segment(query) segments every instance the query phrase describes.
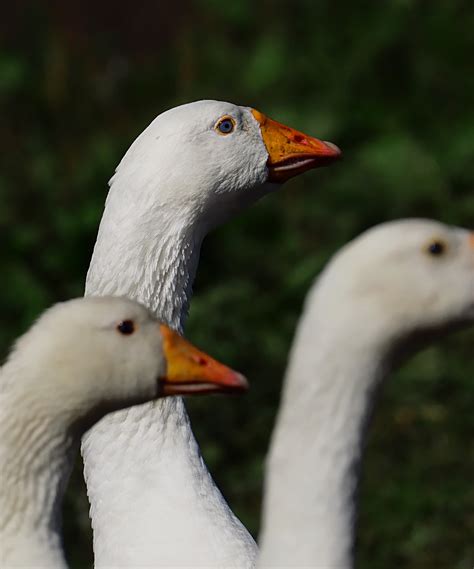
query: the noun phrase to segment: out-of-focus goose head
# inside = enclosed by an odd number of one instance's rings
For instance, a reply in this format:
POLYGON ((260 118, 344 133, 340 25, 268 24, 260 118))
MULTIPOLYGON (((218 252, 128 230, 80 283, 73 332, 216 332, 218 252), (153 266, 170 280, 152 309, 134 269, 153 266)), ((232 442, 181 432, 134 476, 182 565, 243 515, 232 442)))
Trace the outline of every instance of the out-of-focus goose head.
POLYGON ((143 306, 124 298, 104 297, 91 297, 69 301, 56 305, 43 314, 33 326, 17 343, 0 373, 0 461, 2 468, 0 491, 0 567, 48 567, 62 569, 66 567, 61 543, 60 504, 73 462, 73 452, 85 431, 106 413, 166 395, 217 391, 243 391, 247 385, 245 378, 196 349, 177 334, 155 320, 143 306))
POLYGON ((397 346, 397 337, 405 343, 412 341, 414 334, 430 338, 430 330, 436 335, 474 320, 474 234, 468 230, 425 219, 409 219, 377 225, 351 242, 338 253, 326 270, 312 293, 318 296, 318 303, 321 309, 333 315, 331 319, 334 326, 338 315, 351 314, 351 321, 364 324, 357 327, 357 336, 361 334, 393 346, 397 346))
POLYGON ((24 391, 24 400, 40 401, 52 411, 55 406, 62 415, 67 407, 73 413, 89 412, 96 408, 101 412, 142 402, 165 395, 197 393, 215 391, 243 391, 247 386, 245 378, 196 348, 175 332, 155 320, 144 306, 125 298, 113 297, 88 297, 57 304, 42 315, 31 329, 17 343, 8 363, 19 368, 15 376, 15 392, 24 391))

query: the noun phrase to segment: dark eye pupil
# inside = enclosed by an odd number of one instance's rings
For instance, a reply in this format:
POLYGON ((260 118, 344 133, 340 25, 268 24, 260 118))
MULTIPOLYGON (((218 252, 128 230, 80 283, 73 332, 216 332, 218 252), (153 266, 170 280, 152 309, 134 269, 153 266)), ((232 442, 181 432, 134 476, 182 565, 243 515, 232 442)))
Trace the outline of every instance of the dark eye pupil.
POLYGON ((223 133, 228 133, 232 131, 233 127, 233 122, 228 119, 224 119, 219 125, 219 130, 223 133))
POLYGON ((436 241, 432 243, 431 243, 429 247, 429 252, 433 255, 439 255, 443 253, 445 248, 443 243, 439 242, 440 241, 436 241))
POLYGON ((121 334, 126 335, 130 335, 134 332, 135 328, 134 323, 132 320, 124 320, 117 325, 117 329, 121 334))

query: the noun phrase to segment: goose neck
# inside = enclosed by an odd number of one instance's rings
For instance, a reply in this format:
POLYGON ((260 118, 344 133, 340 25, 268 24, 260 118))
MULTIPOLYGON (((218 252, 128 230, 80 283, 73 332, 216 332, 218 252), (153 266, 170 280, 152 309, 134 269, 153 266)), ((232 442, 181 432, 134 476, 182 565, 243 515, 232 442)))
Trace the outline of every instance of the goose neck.
POLYGON ((20 400, 7 391, 3 391, 0 406, 2 419, 0 429, 0 454, 1 472, 0 495, 0 510, 2 514, 0 522, 1 561, 0 565, 20 564, 36 566, 44 564, 49 567, 65 567, 60 536, 61 516, 60 509, 66 485, 72 468, 74 452, 78 444, 78 437, 72 435, 62 418, 48 416, 41 407, 23 399, 20 400))
POLYGON ((364 439, 365 427, 371 410, 375 389, 385 374, 385 367, 375 343, 366 342, 363 336, 352 333, 347 324, 338 330, 314 322, 314 315, 300 323, 293 347, 285 380, 282 401, 267 460, 264 508, 261 541, 260 567, 294 566, 317 567, 321 569, 348 569, 352 567, 353 529, 355 518, 355 497, 358 479, 358 466, 364 439))
POLYGON ((144 304, 156 315, 167 324, 181 331, 187 314, 203 236, 195 226, 192 215, 181 214, 170 219, 168 208, 158 209, 152 216, 144 215, 142 224, 135 219, 127 219, 122 223, 118 223, 110 207, 106 207, 100 228, 86 282, 86 295, 103 295, 107 294, 127 296, 144 304))

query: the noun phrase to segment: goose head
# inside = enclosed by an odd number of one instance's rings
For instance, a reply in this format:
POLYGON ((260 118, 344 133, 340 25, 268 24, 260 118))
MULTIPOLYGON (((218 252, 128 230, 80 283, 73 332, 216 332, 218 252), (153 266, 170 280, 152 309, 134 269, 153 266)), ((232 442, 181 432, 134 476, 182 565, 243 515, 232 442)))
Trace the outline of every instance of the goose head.
POLYGON ((369 341, 399 347, 409 343, 416 347, 412 340, 418 338, 423 341, 455 328, 474 322, 474 233, 464 229, 445 225, 436 221, 420 219, 409 219, 382 224, 367 231, 343 248, 335 257, 321 278, 316 288, 319 292, 318 306, 321 311, 329 310, 333 316, 331 326, 344 326, 354 333, 353 340, 369 341), (347 322, 347 314, 352 316, 347 322))
POLYGON ((269 119, 257 110, 224 102, 206 100, 186 104, 167 111, 157 117, 134 142, 120 163, 111 182, 111 193, 120 193, 131 205, 143 212, 143 219, 153 219, 157 209, 169 209, 172 222, 182 219, 187 225, 197 221, 204 232, 223 221, 235 212, 276 188, 283 182, 307 170, 328 164, 340 157, 340 151, 333 143, 324 142, 269 119))
POLYGON ((65 415, 78 420, 94 420, 107 412, 167 395, 200 393, 214 391, 243 391, 248 386, 245 378, 194 347, 175 332, 156 321, 142 305, 128 299, 119 297, 87 297, 60 303, 47 310, 34 325, 17 343, 9 359, 12 365, 20 368, 14 375, 16 385, 10 385, 15 391, 19 388, 30 397, 52 416, 60 409, 62 419, 65 415), (31 371, 23 373, 23 369, 31 371))

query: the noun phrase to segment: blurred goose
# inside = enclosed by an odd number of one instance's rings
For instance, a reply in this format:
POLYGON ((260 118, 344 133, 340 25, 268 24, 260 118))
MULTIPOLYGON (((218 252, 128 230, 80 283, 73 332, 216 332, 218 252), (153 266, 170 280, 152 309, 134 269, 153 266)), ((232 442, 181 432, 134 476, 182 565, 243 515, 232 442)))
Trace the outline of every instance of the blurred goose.
MULTIPOLYGON (((86 294, 126 295, 140 301, 174 329, 181 330, 186 316, 202 240, 210 230, 292 177, 312 168, 328 164, 340 156, 338 148, 273 121, 254 109, 216 101, 200 101, 172 109, 157 117, 132 145, 120 163, 112 180, 87 279, 86 294)), ((255 561, 256 547, 254 540, 230 510, 207 470, 192 432, 182 399, 174 398, 111 415, 90 431, 84 440, 82 448, 94 536, 95 567, 125 566, 132 567, 154 566, 252 567, 255 561)))
POLYGON ((17 343, 7 362, 0 370, 0 462, 2 466, 0 490, 0 567, 24 567, 64 568, 66 564, 61 544, 60 507, 64 491, 81 435, 107 412, 158 398, 164 394, 172 394, 205 392, 212 386, 218 390, 241 390, 246 388, 245 378, 196 349, 167 327, 158 324, 143 306, 123 298, 91 298, 61 303, 49 309, 17 343))
POLYGON ((315 283, 306 300, 302 318, 298 325, 285 378, 282 400, 267 460, 263 516, 258 567, 309 567, 321 569, 347 569, 353 566, 352 552, 354 541, 355 507, 354 499, 366 425, 375 399, 376 388, 395 367, 431 340, 474 321, 474 233, 428 220, 404 220, 384 224, 367 231, 339 252, 315 283))

